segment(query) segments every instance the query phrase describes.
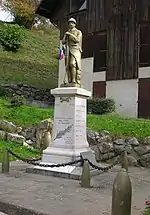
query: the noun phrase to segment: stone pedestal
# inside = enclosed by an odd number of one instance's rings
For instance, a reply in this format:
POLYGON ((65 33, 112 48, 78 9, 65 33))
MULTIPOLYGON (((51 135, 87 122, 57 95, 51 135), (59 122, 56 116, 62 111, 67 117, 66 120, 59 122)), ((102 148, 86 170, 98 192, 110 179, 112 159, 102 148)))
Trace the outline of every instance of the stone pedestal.
POLYGON ((55 97, 54 121, 52 137, 52 142, 49 146, 43 153, 42 162, 47 163, 63 163, 79 159, 81 152, 89 151, 90 150, 86 135, 86 111, 87 107, 86 102, 87 102, 87 98, 91 96, 91 93, 81 88, 76 88, 73 87, 69 88, 57 88, 52 90, 51 92, 55 97))
MULTIPOLYGON (((57 88, 52 90, 51 92, 55 97, 54 121, 52 136, 52 142, 47 149, 43 151, 42 161, 41 163, 55 164, 59 164, 68 162, 80 159, 81 153, 86 152, 92 152, 87 141, 86 127, 87 109, 87 98, 91 97, 91 92, 81 88, 72 87, 62 88, 57 88)), ((38 171, 46 171, 55 173, 59 173, 77 175, 81 175, 81 168, 74 166, 67 166, 65 167, 53 168, 33 167, 38 171)))

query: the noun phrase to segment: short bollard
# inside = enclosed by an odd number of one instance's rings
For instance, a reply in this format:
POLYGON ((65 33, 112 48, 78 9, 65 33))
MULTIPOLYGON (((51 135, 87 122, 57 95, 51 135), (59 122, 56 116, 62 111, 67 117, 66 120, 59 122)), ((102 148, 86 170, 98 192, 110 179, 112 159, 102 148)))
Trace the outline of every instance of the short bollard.
POLYGON ((80 182, 81 186, 81 187, 88 188, 90 188, 90 184, 91 178, 90 173, 90 169, 88 161, 84 161, 82 172, 81 179, 81 184, 80 182))
POLYGON ((4 149, 3 153, 2 164, 2 173, 8 173, 9 171, 9 153, 7 149, 4 149))
POLYGON ((128 174, 126 170, 122 168, 117 175, 114 182, 112 194, 112 210, 111 215, 131 215, 131 207, 132 191, 132 187, 130 179, 128 174))
POLYGON ((127 152, 125 150, 121 155, 120 159, 121 167, 124 168, 127 172, 128 170, 129 164, 127 156, 127 152))

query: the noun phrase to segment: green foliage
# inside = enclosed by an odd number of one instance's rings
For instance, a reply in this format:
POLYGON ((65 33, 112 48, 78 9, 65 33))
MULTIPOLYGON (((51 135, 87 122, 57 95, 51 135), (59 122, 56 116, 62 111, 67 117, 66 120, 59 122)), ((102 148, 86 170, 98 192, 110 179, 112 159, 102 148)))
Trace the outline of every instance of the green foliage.
POLYGON ((53 118, 53 109, 42 109, 38 107, 33 106, 35 107, 23 106, 25 105, 18 107, 14 107, 10 108, 10 104, 6 99, 0 98, 0 119, 5 119, 7 120, 15 123, 19 126, 29 127, 33 125, 35 125, 41 121, 47 118, 53 118))
POLYGON ((23 95, 19 95, 13 94, 13 95, 10 102, 11 102, 11 107, 19 107, 26 104, 26 100, 24 96, 23 95))
MULTIPOLYGON (((3 151, 4 148, 7 147, 17 154, 18 155, 24 158, 31 159, 35 158, 39 158, 40 156, 40 151, 37 149, 31 149, 24 146, 22 146, 18 144, 14 143, 1 140, 0 141, 0 162, 2 161, 3 151)), ((16 160, 16 158, 10 155, 10 159, 11 161, 16 160)))
POLYGON ((148 209, 145 209, 143 215, 150 215, 150 208, 146 208, 148 209))
POLYGON ((110 131, 111 135, 115 138, 119 138, 125 136, 131 137, 142 138, 150 135, 150 122, 149 120, 139 119, 135 119, 122 117, 116 114, 97 115, 94 115, 90 114, 87 119, 88 123, 88 128, 95 131, 100 131, 105 130, 110 131))
POLYGON ((114 112, 115 110, 115 101, 112 99, 104 99, 106 98, 101 99, 97 98, 91 98, 93 99, 89 99, 88 102, 88 113, 96 114, 100 114, 100 115, 114 112))
POLYGON ((44 29, 41 35, 41 31, 33 29, 34 30, 28 30, 24 29, 25 39, 22 44, 20 48, 16 53, 12 52, 4 51, 0 50, 0 83, 22 83, 35 86, 41 88, 49 88, 49 89, 57 87, 58 73, 58 56, 59 36, 59 32, 55 29, 47 29, 45 33, 44 29))
MULTIPOLYGON (((115 114, 97 115, 89 114, 87 117, 87 123, 88 129, 90 129, 94 131, 99 131, 106 130, 110 131, 111 135, 116 138, 122 137, 124 136, 142 138, 150 135, 150 121, 148 120, 140 119, 136 119, 120 117, 119 115, 115 114)), ((42 109, 38 107, 33 107, 25 106, 9 108, 9 102, 5 99, 0 98, 0 119, 5 119, 12 122, 16 123, 16 125, 25 127, 29 127, 38 123, 42 120, 48 118, 54 119, 53 118, 53 111, 55 111, 51 108, 46 109, 42 109)))
POLYGON ((11 51, 17 51, 20 47, 23 41, 24 35, 23 29, 18 25, 14 24, 8 24, 4 23, 6 24, 1 25, 3 24, 0 25, 0 42, 1 44, 6 50, 11 51))

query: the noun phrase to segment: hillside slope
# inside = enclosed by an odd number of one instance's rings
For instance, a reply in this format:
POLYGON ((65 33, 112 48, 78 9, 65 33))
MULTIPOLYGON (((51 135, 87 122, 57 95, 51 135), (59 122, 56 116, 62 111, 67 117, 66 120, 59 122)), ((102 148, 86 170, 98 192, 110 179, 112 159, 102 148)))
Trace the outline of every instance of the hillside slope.
POLYGON ((0 83, 23 83, 36 86, 40 88, 51 88, 57 86, 58 68, 58 63, 59 31, 53 28, 46 30, 25 30, 25 40, 22 45, 22 46, 17 53, 8 52, 1 49, 0 52, 0 83))

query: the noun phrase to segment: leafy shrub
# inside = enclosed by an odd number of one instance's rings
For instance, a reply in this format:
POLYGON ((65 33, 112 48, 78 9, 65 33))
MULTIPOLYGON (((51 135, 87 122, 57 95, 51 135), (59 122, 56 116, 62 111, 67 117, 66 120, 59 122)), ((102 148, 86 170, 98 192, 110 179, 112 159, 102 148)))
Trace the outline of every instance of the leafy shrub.
POLYGON ((14 24, 8 24, 4 23, 6 24, 1 24, 0 27, 0 43, 6 50, 11 51, 17 51, 21 45, 22 42, 24 37, 24 33, 22 28, 18 25, 14 24))
POLYGON ((115 101, 112 99, 104 99, 106 98, 101 99, 97 98, 91 98, 93 99, 89 99, 88 102, 88 113, 96 114, 100 114, 100 115, 114 112, 115 110, 115 101))
POLYGON ((19 95, 13 94, 13 95, 10 101, 11 105, 11 107, 19 107, 26 104, 26 100, 24 96, 23 95, 19 95))

